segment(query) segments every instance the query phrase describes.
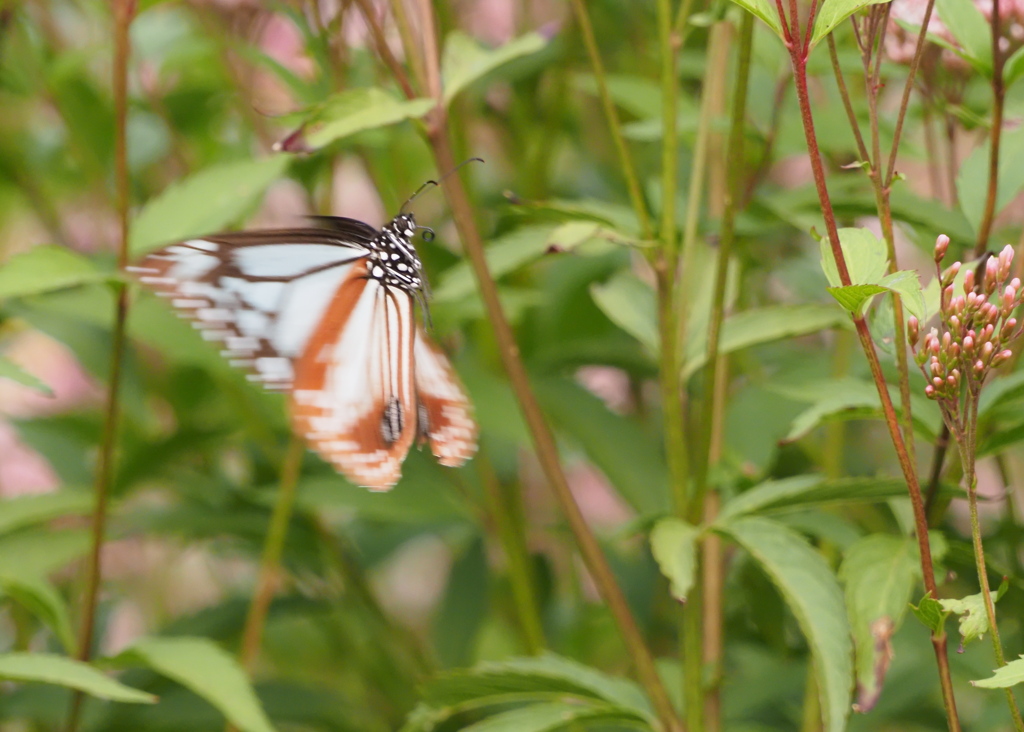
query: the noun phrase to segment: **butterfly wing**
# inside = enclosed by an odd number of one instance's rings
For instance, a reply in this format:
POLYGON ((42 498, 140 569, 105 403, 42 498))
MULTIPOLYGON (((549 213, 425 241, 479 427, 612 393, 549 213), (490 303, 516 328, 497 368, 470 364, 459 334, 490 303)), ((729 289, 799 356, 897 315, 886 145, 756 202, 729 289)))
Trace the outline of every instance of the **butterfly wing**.
POLYGON ((331 463, 353 482, 374 490, 387 490, 399 480, 402 464, 415 437, 417 424, 413 369, 415 326, 412 296, 400 289, 386 286, 367 276, 367 262, 359 261, 314 330, 302 357, 297 361, 291 409, 295 428, 324 459, 331 463))
POLYGON ((213 235, 176 244, 151 253, 132 268, 142 282, 170 301, 177 311, 192 322, 207 340, 219 342, 233 365, 249 370, 251 380, 262 382, 268 389, 283 390, 291 387, 294 374, 293 362, 303 351, 316 325, 356 263, 368 254, 365 245, 375 230, 366 225, 364 230, 352 226, 332 231, 314 228, 213 235))
POLYGON ((477 428, 471 404, 459 379, 446 356, 435 344, 431 342, 421 328, 417 328, 414 351, 415 363, 415 385, 418 404, 419 433, 422 440, 429 442, 432 452, 442 465, 456 467, 465 463, 477 450, 477 428))

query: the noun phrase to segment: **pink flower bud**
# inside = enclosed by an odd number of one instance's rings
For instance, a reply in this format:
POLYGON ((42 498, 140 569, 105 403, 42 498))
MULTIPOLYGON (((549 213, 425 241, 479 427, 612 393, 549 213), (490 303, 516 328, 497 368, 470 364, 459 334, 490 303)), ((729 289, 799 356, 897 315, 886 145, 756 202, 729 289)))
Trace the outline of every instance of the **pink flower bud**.
POLYGON ((1012 351, 1008 349, 1004 349, 993 356, 991 363, 992 366, 996 366, 1009 360, 1013 356, 1012 351))
POLYGON ((990 323, 983 328, 980 339, 978 340, 985 341, 990 341, 994 332, 994 325, 990 323))
POLYGON ((968 308, 974 308, 978 300, 977 294, 972 290, 967 293, 966 300, 966 304, 968 308))
POLYGON ((986 261, 985 284, 985 290, 987 293, 991 293, 995 290, 999 283, 998 272, 998 259, 991 257, 986 261))
POLYGON ((982 359, 987 361, 991 356, 994 350, 994 344, 990 341, 986 341, 983 345, 981 349, 981 355, 982 359))
POLYGON ((952 360, 956 360, 960 358, 961 349, 960 345, 955 342, 949 347, 949 354, 952 360))
POLYGON ((957 381, 954 376, 951 375, 947 376, 946 381, 947 385, 951 387, 955 387, 957 383, 957 381))
POLYGON ((980 375, 984 371, 985 365, 981 360, 977 360, 974 364, 974 371, 980 375))
POLYGON ((1011 262, 1013 261, 1014 253, 1012 246, 1006 245, 999 254, 998 259, 998 277, 1000 281, 1004 281, 1009 274, 1011 262))
POLYGON ((963 312, 965 305, 965 298, 962 296, 957 296, 952 300, 951 304, 951 308, 955 313, 960 314, 963 312))
POLYGON ((962 266, 961 262, 958 261, 953 263, 947 271, 944 280, 944 284, 948 284, 951 283, 958 273, 962 266))
POLYGON ((944 370, 941 364, 937 362, 931 362, 930 370, 933 376, 941 376, 944 370))
POLYGON ((941 389, 944 384, 944 379, 937 376, 932 379, 932 383, 936 389, 941 389))
POLYGON ((1015 290, 1020 291, 1021 285, 1021 280, 1015 277, 1010 281, 1009 286, 1014 288, 1015 290))
POLYGON ((911 316, 908 318, 907 325, 908 339, 909 345, 913 347, 917 342, 919 338, 919 321, 915 316, 911 316))
POLYGON ((1008 318, 1005 322, 1000 332, 1000 337, 1005 340, 1011 338, 1017 322, 1015 318, 1008 318))
POLYGON ((963 341, 963 348, 965 352, 970 353, 974 348, 974 339, 971 335, 967 335, 963 341))
POLYGON ((942 350, 948 349, 951 342, 951 335, 947 330, 942 336, 941 346, 942 350))
POLYGON ((934 261, 938 264, 943 260, 946 254, 950 240, 948 236, 942 234, 937 237, 934 252, 934 261))
POLYGON ((955 331, 959 331, 961 324, 960 319, 956 315, 950 316, 949 323, 950 327, 955 331))
POLYGON ((929 384, 930 385, 926 385, 925 390, 926 397, 934 399, 936 394, 935 390, 933 386, 929 384))
POLYGON ((973 270, 968 270, 965 274, 963 285, 963 288, 966 295, 974 292, 975 280, 975 275, 973 270))

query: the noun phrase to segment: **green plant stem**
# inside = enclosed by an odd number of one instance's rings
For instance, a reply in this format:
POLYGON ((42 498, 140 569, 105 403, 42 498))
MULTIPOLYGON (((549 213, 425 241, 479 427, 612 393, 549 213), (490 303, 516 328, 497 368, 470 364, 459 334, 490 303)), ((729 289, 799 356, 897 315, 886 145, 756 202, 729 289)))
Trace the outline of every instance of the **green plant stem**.
POLYGON ((678 165, 678 138, 673 132, 677 127, 678 83, 676 68, 676 46, 672 26, 671 3, 667 0, 657 0, 657 20, 661 66, 662 119, 663 129, 661 156, 661 214, 659 226, 659 250, 655 256, 660 340, 659 363, 659 380, 663 409, 666 454, 668 458, 674 509, 678 515, 684 516, 688 499, 689 464, 684 426, 685 419, 678 375, 680 367, 680 314, 675 306, 679 275, 676 215, 676 200, 678 165))
POLYGON ((677 312, 678 326, 676 340, 679 349, 684 353, 687 345, 687 331, 690 306, 689 295, 692 291, 690 280, 696 275, 692 271, 699 230, 709 151, 714 109, 713 100, 715 96, 710 90, 721 88, 724 84, 728 68, 728 55, 731 28, 728 23, 718 22, 712 28, 709 41, 705 74, 702 86, 702 97, 695 142, 693 151, 691 172, 687 193, 687 206, 683 228, 682 252, 679 265, 681 271, 682 283, 676 287, 675 308, 677 312))
POLYGON ((543 651, 546 645, 535 591, 536 585, 525 535, 525 528, 521 519, 519 508, 522 504, 515 486, 502 484, 485 454, 477 453, 475 462, 487 496, 488 511, 495 524, 504 553, 513 597, 517 611, 517 617, 522 640, 528 654, 537 655, 543 651))
MULTIPOLYGON (((123 283, 114 283, 116 301, 112 337, 108 384, 105 400, 103 429, 94 486, 95 503, 93 507, 89 556, 87 560, 85 590, 82 602, 83 612, 78 638, 77 659, 87 663, 92 657, 99 589, 102 575, 101 557, 106 531, 110 490, 114 480, 118 419, 120 408, 120 387, 126 339, 126 328, 129 306, 127 286, 123 283)), ((114 34, 114 53, 112 86, 115 112, 114 144, 116 199, 119 228, 117 259, 119 271, 124 271, 128 261, 130 189, 127 155, 128 65, 131 51, 129 30, 135 11, 135 0, 120 0, 113 5, 114 34)), ((69 732, 77 731, 83 699, 82 692, 76 691, 72 696, 66 728, 69 732)))
MULTIPOLYGON (((380 55, 387 57, 386 62, 391 69, 396 81, 408 98, 414 98, 416 93, 404 69, 394 56, 384 36, 371 0, 355 0, 360 7, 361 12, 374 39, 375 47, 380 55)), ((416 56, 415 51, 411 56, 416 56)))
MULTIPOLYGON (((489 271, 467 193, 459 177, 453 175, 446 178, 443 184, 456 226, 473 270, 488 317, 494 330, 501 357, 529 431, 541 466, 567 521, 583 560, 618 626, 624 642, 636 666, 639 680, 648 692, 655 710, 666 729, 675 732, 683 729, 654 665, 654 661, 622 592, 595 537, 586 523, 562 470, 553 436, 543 416, 529 383, 514 336, 498 299, 497 289, 489 271)), ((456 164, 447 135, 445 109, 439 105, 434 111, 428 139, 439 170, 452 170, 456 164)), ((428 66, 437 61, 427 58, 428 66)))
POLYGON ((282 557, 292 516, 305 448, 303 441, 297 435, 292 435, 281 468, 278 494, 273 508, 263 549, 255 588, 243 630, 239 658, 244 669, 251 674, 258 657, 269 607, 282 579, 282 557))
MULTIPOLYGON (((693 492, 687 506, 690 522, 697 523, 705 520, 708 507, 708 476, 713 462, 719 454, 716 437, 720 429, 724 399, 723 359, 719 355, 721 330, 725 315, 725 297, 731 253, 735 237, 735 218, 741 205, 742 179, 745 168, 744 133, 752 47, 753 15, 743 14, 738 41, 739 52, 732 100, 728 146, 721 162, 727 166, 723 197, 724 202, 709 325, 703 395, 695 462, 693 492)), ((701 665, 693 664, 689 673, 706 668, 712 669, 711 686, 706 689, 693 687, 690 693, 702 692, 705 728, 713 732, 721 727, 720 698, 721 652, 721 563, 719 539, 709 537, 699 547, 704 590, 700 597, 703 615, 700 633, 702 640, 701 665)))
POLYGON ((745 166, 744 135, 747 90, 750 73, 753 24, 751 14, 744 14, 738 42, 739 53, 732 104, 728 150, 728 173, 716 268, 707 344, 707 361, 704 378, 705 384, 704 415, 700 422, 701 434, 699 438, 694 476, 694 487, 688 508, 690 521, 697 522, 703 519, 705 498, 708 488, 712 437, 715 426, 712 416, 715 395, 718 389, 720 336, 725 316, 725 300, 730 259, 735 236, 735 223, 745 166))
MULTIPOLYGON (((964 478, 967 484, 973 550, 980 589, 989 626, 990 635, 997 667, 1001 668, 1006 665, 990 587, 978 512, 977 484, 976 467, 978 403, 977 398, 981 385, 968 383, 968 390, 965 406, 964 430, 955 433, 964 470, 964 478)), ((1024 732, 1024 723, 1012 689, 1006 687, 1004 691, 1016 732, 1024 732)), ((997 5, 994 12, 998 11, 997 5)))
POLYGON ((638 219, 642 236, 646 239, 652 238, 653 230, 634 165, 621 130, 621 126, 615 106, 607 86, 607 76, 599 52, 584 0, 570 0, 585 45, 595 78, 603 110, 624 177, 631 204, 638 219))
POLYGON ((1003 69, 1005 62, 1005 56, 1000 47, 1000 0, 993 0, 991 22, 993 68, 992 85, 993 101, 992 124, 990 142, 988 179, 986 200, 974 250, 974 258, 980 257, 986 251, 994 221, 997 200, 1001 138, 1003 123, 1005 92, 1003 80, 1003 69))
POLYGON ((422 89, 425 84, 425 74, 423 66, 423 57, 414 40, 414 33, 407 12, 404 0, 390 0, 390 6, 401 40, 403 48, 407 50, 406 60, 412 72, 416 89, 422 89))
MULTIPOLYGON (((829 242, 842 284, 847 287, 852 283, 839 240, 835 215, 828 192, 823 165, 816 137, 807 82, 808 44, 798 44, 799 33, 795 0, 790 1, 790 28, 784 23, 786 46, 790 54, 803 127, 815 184, 822 210, 829 242)), ((913 510, 925 588, 935 598, 937 594, 925 510, 915 465, 910 460, 873 341, 863 316, 853 316, 854 324, 873 377, 882 404, 886 422, 908 489, 913 510)), ((948 658, 945 651, 945 638, 938 638, 933 634, 932 640, 940 676, 945 711, 951 732, 958 732, 960 728, 950 677, 948 658)), ((775 0, 781 18, 785 18, 781 0, 775 0)), ((806 22, 814 24, 813 14, 806 22)))
POLYGON ((659 238, 664 249, 677 247, 676 202, 678 159, 677 110, 678 106, 677 51, 672 26, 672 10, 670 0, 656 0, 659 47, 661 62, 661 97, 663 134, 662 139, 661 188, 659 238))

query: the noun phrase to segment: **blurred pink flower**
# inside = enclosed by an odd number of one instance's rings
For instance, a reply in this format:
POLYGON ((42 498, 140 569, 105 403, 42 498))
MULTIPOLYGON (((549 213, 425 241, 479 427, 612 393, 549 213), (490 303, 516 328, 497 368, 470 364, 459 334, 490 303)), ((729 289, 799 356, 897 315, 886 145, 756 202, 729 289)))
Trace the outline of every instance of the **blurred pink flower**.
MULTIPOLYGON (((923 21, 928 0, 902 0, 891 5, 890 21, 885 40, 886 52, 890 59, 898 63, 910 63, 914 55, 917 41, 917 31, 907 31, 899 22, 920 28, 923 21)), ((1001 46, 1004 53, 1010 53, 1024 43, 1024 0, 1000 0, 1000 14, 1002 39, 1001 46)), ((971 67, 953 52, 932 45, 926 53, 938 55, 942 65, 952 71, 966 71, 971 67)), ((932 12, 928 28, 930 33, 952 44, 957 45, 954 37, 940 17, 939 11, 936 6, 932 12)), ((974 0, 975 5, 988 21, 992 20, 993 0, 974 0)))
POLYGON ((24 419, 57 413, 97 399, 99 391, 66 347, 41 333, 34 331, 28 331, 17 336, 11 346, 5 350, 4 355, 44 382, 53 392, 52 398, 7 379, 0 379, 0 496, 10 496, 54 490, 58 483, 56 475, 43 458, 20 442, 13 427, 2 420, 4 416, 24 419))

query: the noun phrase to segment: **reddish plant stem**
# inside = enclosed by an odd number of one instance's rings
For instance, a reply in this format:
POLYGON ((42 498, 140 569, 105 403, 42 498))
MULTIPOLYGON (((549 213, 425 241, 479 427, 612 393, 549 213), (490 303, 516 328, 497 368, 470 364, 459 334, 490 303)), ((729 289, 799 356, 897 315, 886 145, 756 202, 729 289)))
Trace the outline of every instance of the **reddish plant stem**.
POLYGON ((922 22, 921 30, 918 37, 903 93, 896 121, 893 140, 883 181, 886 188, 890 187, 896 173, 895 168, 900 140, 910 97, 923 54, 927 37, 926 31, 933 11, 935 0, 928 0, 922 22))
MULTIPOLYGON (((937 595, 924 503, 915 467, 909 456, 873 341, 864 316, 855 316, 853 320, 882 404, 885 419, 910 495, 914 516, 925 588, 933 597, 937 595)), ((852 283, 840 244, 835 216, 828 192, 823 165, 816 137, 809 95, 806 66, 809 47, 799 47, 790 40, 786 44, 790 53, 806 142, 830 246, 842 284, 849 287, 852 283)), ((950 681, 946 681, 950 674, 944 639, 932 635, 944 696, 944 703, 951 732, 959 732, 960 727, 950 681)), ((795 0, 791 0, 791 4, 795 18, 795 0)), ((790 33, 792 38, 798 37, 797 33, 790 33)), ((813 24, 813 17, 806 22, 813 24)))
POLYGON ((1000 0, 993 0, 991 25, 992 39, 993 74, 992 81, 993 103, 992 125, 990 141, 988 182, 986 201, 974 249, 974 258, 979 257, 986 251, 993 226, 997 201, 1001 135, 1003 123, 1005 92, 1003 80, 1003 70, 1005 57, 1000 48, 1000 0))
MULTIPOLYGON (((442 184, 458 232, 473 271, 488 318, 494 331, 501 358, 529 432, 541 467, 566 519, 584 563, 614 619, 636 668, 638 679, 646 691, 665 732, 683 732, 685 727, 674 707, 660 678, 651 653, 602 550, 585 519, 571 491, 561 466, 556 443, 533 392, 512 330, 498 297, 497 287, 489 271, 482 240, 474 218, 469 197, 459 175, 449 175, 442 184)), ((421 0, 419 7, 424 25, 424 51, 428 90, 438 103, 426 120, 425 131, 438 170, 455 170, 456 162, 449 137, 447 110, 441 97, 440 68, 431 4, 425 0, 421 0)))
MULTIPOLYGON (((102 573, 101 556, 105 538, 110 489, 114 479, 114 453, 116 447, 122 366, 126 340, 126 327, 128 312, 128 291, 125 283, 115 283, 116 300, 110 357, 109 378, 105 400, 103 428, 94 488, 95 504, 93 509, 90 550, 86 570, 86 587, 82 603, 84 609, 78 639, 77 659, 87 663, 92 657, 99 589, 102 573)), ((116 200, 119 228, 118 267, 123 273, 128 261, 130 189, 127 155, 127 79, 130 50, 129 28, 135 13, 135 0, 121 0, 113 5, 114 35, 114 53, 112 85, 115 111, 114 149, 116 200)), ((71 732, 78 728, 83 696, 81 691, 76 691, 72 697, 66 729, 71 732)))
MULTIPOLYGON (((446 178, 443 184, 455 222, 478 283, 479 290, 496 337, 504 366, 530 432, 541 467, 573 533, 582 559, 609 609, 632 656, 639 679, 645 688, 665 729, 676 732, 684 729, 662 683, 638 625, 597 541, 584 519, 562 471, 554 439, 533 393, 511 328, 504 314, 484 256, 482 241, 472 216, 469 199, 461 180, 455 175, 446 178)), ((428 138, 439 170, 451 170, 457 165, 448 139, 445 110, 439 106, 435 111, 428 138)))

